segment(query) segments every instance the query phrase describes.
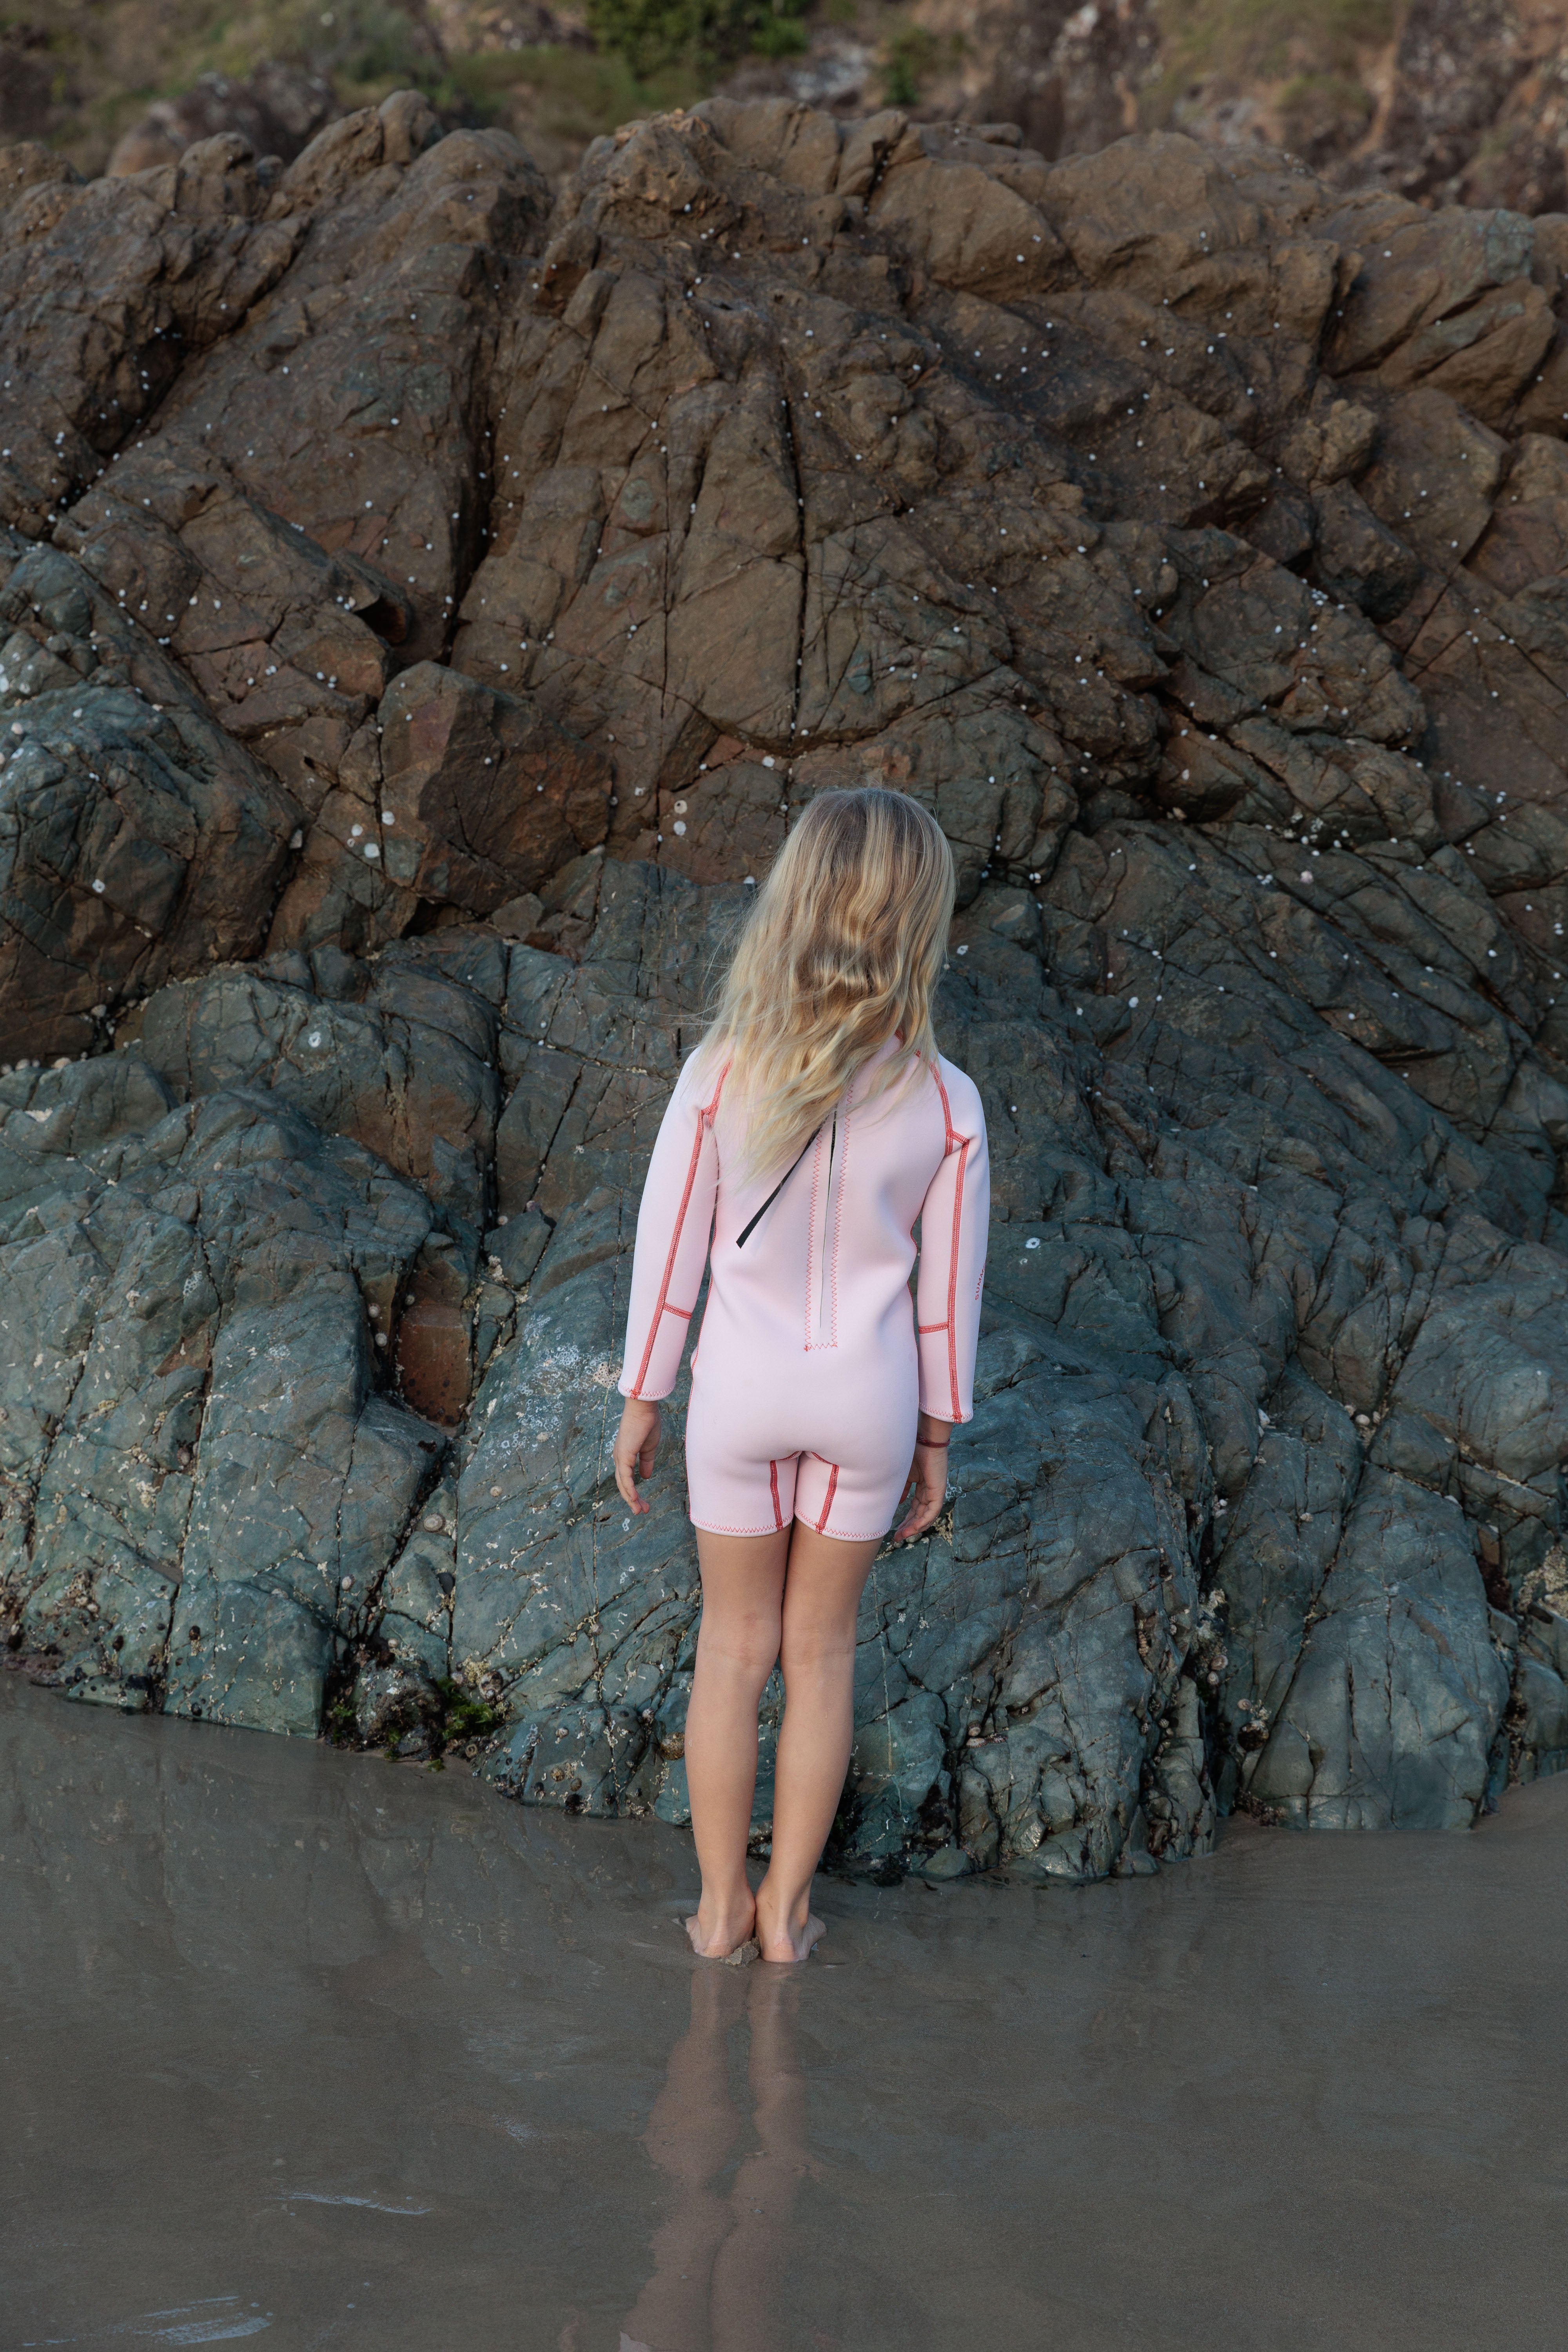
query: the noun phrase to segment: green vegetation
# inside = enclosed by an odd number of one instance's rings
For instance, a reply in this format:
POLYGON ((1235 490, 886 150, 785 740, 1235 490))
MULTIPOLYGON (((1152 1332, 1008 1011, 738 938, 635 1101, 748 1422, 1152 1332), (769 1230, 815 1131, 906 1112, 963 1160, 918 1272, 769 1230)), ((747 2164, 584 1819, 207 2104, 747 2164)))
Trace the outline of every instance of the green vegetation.
POLYGON ((292 64, 330 80, 346 105, 374 103, 398 87, 417 87, 441 104, 457 97, 441 48, 423 15, 395 0, 258 0, 241 8, 227 0, 58 0, 46 16, 37 0, 0 0, 0 40, 9 29, 26 30, 29 56, 47 59, 48 116, 28 130, 47 137, 87 171, 100 169, 114 141, 157 98, 176 98, 210 72, 244 79, 268 59, 292 64))
POLYGON ((773 56, 805 46, 796 0, 586 0, 586 24, 601 51, 623 58, 639 81, 679 65, 710 71, 755 47, 773 56))
POLYGON ((559 43, 451 57, 447 69, 451 87, 481 120, 526 123, 567 145, 580 145, 627 121, 698 102, 727 65, 748 51, 771 58, 804 52, 809 37, 798 12, 805 0, 588 0, 587 17, 598 46, 595 50, 559 43))
POLYGON ((26 29, 25 54, 41 87, 37 121, 19 124, 13 134, 47 137, 87 172, 101 169, 116 140, 159 98, 176 98, 209 73, 243 80, 270 59, 294 65, 330 81, 343 106, 374 105, 397 88, 418 88, 452 121, 498 121, 562 142, 563 163, 585 142, 627 119, 696 102, 725 63, 756 41, 770 54, 787 53, 805 40, 792 0, 609 0, 609 41, 597 51, 570 44, 444 51, 421 7, 398 0, 57 0, 45 25, 37 0, 0 0, 0 45, 10 28, 26 29))
POLYGON ((325 1737, 335 1746, 345 1746, 352 1742, 355 1735, 356 1718, 351 1689, 345 1688, 331 1698, 323 1713, 322 1727, 325 1737))
POLYGON ((886 44, 882 97, 886 105, 902 107, 912 106, 919 101, 922 81, 934 70, 938 58, 938 45, 934 36, 923 26, 910 25, 896 32, 886 44))
POLYGON ((1277 0, 1160 0, 1160 30, 1171 68, 1190 80, 1219 70, 1235 79, 1278 79, 1298 71, 1352 72, 1362 56, 1394 37, 1395 0, 1292 0, 1289 6, 1277 0))
POLYGON ((268 56, 304 66, 340 85, 357 89, 427 85, 439 75, 442 62, 439 49, 416 18, 390 0, 334 0, 324 8, 307 0, 264 0, 264 5, 228 21, 215 47, 209 68, 238 76, 248 74, 268 56))
POLYGON ((883 40, 881 53, 883 60, 882 100, 886 105, 907 107, 918 104, 931 76, 957 66, 967 47, 962 32, 942 39, 922 25, 907 23, 897 24, 883 40))
POLYGON ((441 1730, 447 1746, 488 1735, 505 1720, 503 1714, 454 1678, 444 1678, 437 1685, 445 1705, 441 1730))
MULTIPOLYGON (((47 136, 85 170, 100 169, 115 140, 157 97, 176 97, 209 72, 242 79, 273 58, 328 79, 344 106, 375 103, 398 86, 421 89, 452 122, 480 121, 542 135, 546 168, 566 168, 587 141, 627 120, 696 102, 747 53, 777 59, 805 52, 813 23, 858 26, 859 38, 879 50, 882 101, 917 106, 954 64, 963 39, 934 34, 889 0, 575 0, 594 41, 502 47, 487 0, 446 0, 437 31, 422 0, 142 0, 0 1, 0 75, 14 58, 16 88, 37 87, 38 117, 10 134, 47 136)), ((1400 0, 1158 0, 1161 68, 1140 101, 1147 125, 1177 121, 1195 85, 1215 79, 1237 92, 1267 87, 1290 144, 1306 154, 1359 134, 1372 108, 1367 79, 1373 55, 1394 36, 1400 0)))
POLYGON ((773 14, 761 25, 754 35, 752 45, 753 53, 769 58, 778 58, 804 54, 809 47, 809 35, 805 26, 795 17, 773 14))
POLYGON ((677 65, 640 81, 624 58, 563 45, 542 45, 516 51, 484 51, 454 58, 447 68, 452 86, 481 121, 514 121, 524 109, 530 126, 577 146, 626 121, 693 103, 705 93, 709 80, 688 65, 677 65))
MULTIPOLYGON (((504 1714, 464 1683, 451 1676, 438 1682, 439 1713, 436 1715, 411 1691, 394 1706, 378 1740, 389 1759, 396 1759, 400 1742, 411 1732, 424 1731, 432 1761, 438 1765, 444 1751, 489 1737, 505 1722, 504 1714)), ((345 1659, 339 1669, 335 1686, 329 1690, 322 1719, 322 1733, 334 1746, 363 1745, 353 1694, 353 1662, 345 1659)))

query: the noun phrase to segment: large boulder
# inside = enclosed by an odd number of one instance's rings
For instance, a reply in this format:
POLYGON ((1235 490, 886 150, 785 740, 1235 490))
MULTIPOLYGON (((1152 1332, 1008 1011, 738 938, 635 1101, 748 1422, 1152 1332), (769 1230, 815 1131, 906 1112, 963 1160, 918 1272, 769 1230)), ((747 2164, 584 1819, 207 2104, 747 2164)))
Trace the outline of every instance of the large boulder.
MULTIPOLYGON (((673 1399, 650 1517, 628 1521, 608 1470, 629 1255, 645 1157, 726 944, 798 809, 816 792, 883 780, 925 801, 954 845, 961 901, 938 1029, 985 1097, 996 1194, 975 1421, 954 1438, 952 1506, 925 1540, 877 1560, 860 1616, 856 1743, 835 1849, 849 1864, 1081 1879, 1202 1851, 1227 1807, 1303 1826, 1463 1826, 1506 1782, 1568 1761, 1568 1598, 1560 1473, 1567 1444, 1568 395, 1549 405, 1564 313, 1553 224, 1332 192, 1296 164, 1163 134, 1051 163, 1011 133, 721 100, 600 140, 552 206, 528 154, 500 132, 450 134, 406 95, 331 125, 281 174, 215 141, 125 184, 122 229, 91 274, 104 198, 27 150, 0 232, 0 268, 32 306, 0 403, 11 530, 0 566, 0 799, 10 844, 0 911, 0 1238, 11 1306, 0 1327, 0 1589, 13 1658, 76 1696, 452 1751, 526 1802, 687 1819, 682 1738, 699 1599, 673 1399)), ((754 1827, 767 1840, 777 1692, 769 1694, 754 1827)))

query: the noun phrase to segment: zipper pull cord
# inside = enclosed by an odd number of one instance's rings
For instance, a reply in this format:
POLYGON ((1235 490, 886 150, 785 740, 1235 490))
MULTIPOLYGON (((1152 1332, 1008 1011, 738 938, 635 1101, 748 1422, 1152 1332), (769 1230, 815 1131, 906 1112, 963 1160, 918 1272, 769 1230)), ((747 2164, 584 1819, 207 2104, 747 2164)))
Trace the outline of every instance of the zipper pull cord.
POLYGON ((820 1128, 808 1140, 795 1161, 737 1238, 736 1249, 742 1248, 763 1217, 777 1199, 820 1135, 820 1128))

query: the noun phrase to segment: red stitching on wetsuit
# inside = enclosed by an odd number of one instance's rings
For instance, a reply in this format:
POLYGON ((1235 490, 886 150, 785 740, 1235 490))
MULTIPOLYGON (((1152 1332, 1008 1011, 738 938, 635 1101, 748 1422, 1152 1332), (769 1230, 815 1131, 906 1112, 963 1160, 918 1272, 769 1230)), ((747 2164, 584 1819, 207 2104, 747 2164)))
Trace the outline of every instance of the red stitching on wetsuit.
POLYGON ((781 1513, 776 1460, 770 1460, 770 1476, 771 1495, 776 1529, 782 1530, 784 1524, 781 1513))
POLYGON ((952 1124, 948 1095, 941 1078, 939 1070, 933 1066, 932 1075, 942 1099, 945 1127, 944 1146, 949 1149, 961 1139, 952 1124))
POLYGON ((830 1475, 822 1514, 816 1524, 816 1532, 825 1532, 826 1521, 830 1512, 836 1490, 838 1475, 838 1465, 829 1463, 830 1475))
POLYGON ((961 1418, 957 1373, 955 1317, 958 1254, 961 1230, 963 1193, 969 1139, 961 1139, 952 1121, 949 1098, 938 1068, 933 1065, 932 1073, 942 1100, 945 1129, 944 1144, 950 1149, 954 1143, 960 1143, 960 1162, 954 1208, 950 1271, 947 1324, 921 1328, 933 1330, 946 1328, 949 1342, 951 1396, 955 1422, 961 1418))
POLYGON ((949 1098, 938 1069, 933 1066, 932 1074, 942 1100, 945 1129, 944 1143, 950 1148, 956 1143, 960 1144, 960 1162, 954 1208, 946 1324, 919 1327, 920 1330, 931 1331, 945 1328, 949 1338, 950 1381, 954 1421, 961 1419, 957 1374, 955 1318, 957 1265, 961 1227, 963 1184, 969 1139, 961 1139, 952 1121, 949 1098))
POLYGON ((961 1147, 952 1228, 948 1302, 948 1326, 951 1391, 954 1422, 963 1420, 957 1375, 955 1321, 956 1288, 964 1177, 969 1142, 966 1139, 961 1147))
MULTIPOLYGON (((667 1306, 668 1294, 707 1129, 715 1114, 730 1064, 726 1063, 721 1074, 710 1103, 699 1108, 697 1131, 688 1174, 644 1354, 630 1395, 640 1398, 643 1381, 647 1377, 659 1326, 667 1306)), ((684 1310, 684 1319, 689 1319, 692 1310, 684 1310)))

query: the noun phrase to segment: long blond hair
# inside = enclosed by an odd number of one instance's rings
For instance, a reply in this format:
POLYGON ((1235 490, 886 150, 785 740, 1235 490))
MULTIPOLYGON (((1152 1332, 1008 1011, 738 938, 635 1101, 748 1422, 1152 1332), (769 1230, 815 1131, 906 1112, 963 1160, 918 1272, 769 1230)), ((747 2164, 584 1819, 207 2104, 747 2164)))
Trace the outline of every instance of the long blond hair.
POLYGON ((731 1099, 742 1101, 746 1118, 745 1166, 755 1173, 785 1162, 826 1119, 861 1064, 896 1035, 900 1045, 878 1068, 877 1092, 936 1057, 930 1006, 942 967, 955 895, 951 847, 931 813, 896 790, 868 788, 823 792, 805 805, 759 892, 723 982, 702 1053, 730 1063, 731 1099))

